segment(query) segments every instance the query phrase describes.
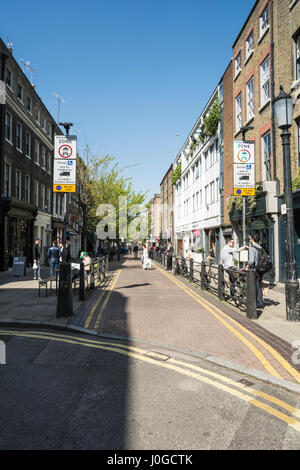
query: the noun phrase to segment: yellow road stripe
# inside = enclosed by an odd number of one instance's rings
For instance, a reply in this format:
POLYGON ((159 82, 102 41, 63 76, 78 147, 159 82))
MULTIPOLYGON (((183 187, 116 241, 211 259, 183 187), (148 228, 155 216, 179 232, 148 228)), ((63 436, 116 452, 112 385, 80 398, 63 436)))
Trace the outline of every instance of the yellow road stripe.
POLYGON ((84 342, 79 343, 75 341, 66 338, 45 335, 41 334, 30 334, 8 331, 8 332, 2 330, 1 335, 11 335, 27 337, 33 337, 39 339, 47 339, 51 341, 61 342, 89 347, 118 353, 136 359, 138 359, 150 364, 177 372, 212 386, 230 394, 246 402, 251 405, 255 406, 272 415, 284 422, 299 432, 300 432, 300 422, 295 419, 256 399, 253 399, 249 396, 242 393, 223 384, 218 383, 207 377, 203 376, 198 373, 192 372, 172 364, 164 362, 159 362, 149 357, 138 354, 133 352, 120 349, 117 347, 108 347, 103 345, 86 343, 84 342))
MULTIPOLYGON (((300 382, 300 373, 295 369, 271 346, 265 342, 253 333, 226 314, 221 310, 202 297, 199 293, 192 291, 195 296, 200 299, 208 305, 214 308, 218 312, 235 325, 247 334, 253 338, 267 350, 281 365, 299 384, 300 382)), ((166 275, 169 279, 181 286, 184 290, 192 296, 191 291, 185 284, 178 280, 175 281, 172 277, 159 268, 158 268, 162 273, 166 275)))
MULTIPOLYGON (((110 279, 108 284, 96 302, 91 309, 89 315, 86 320, 84 326, 84 328, 89 328, 90 324, 94 314, 104 295, 107 291, 109 286, 112 281, 112 279, 110 279)), ((115 274, 114 275, 115 277, 115 274)))
POLYGON ((109 300, 111 294, 121 273, 121 269, 119 269, 116 274, 114 280, 112 284, 107 290, 107 295, 102 305, 96 321, 94 326, 94 330, 97 330, 99 326, 102 315, 107 304, 109 300))
MULTIPOLYGON (((174 279, 168 275, 162 270, 159 268, 157 268, 172 281, 185 291, 189 295, 217 318, 227 328, 243 343, 247 346, 258 359, 267 371, 273 376, 280 378, 282 378, 281 376, 274 368, 258 348, 251 343, 251 342, 235 329, 230 325, 222 318, 207 305, 206 305, 195 295, 180 282, 174 279)), ((214 306, 210 304, 211 307, 214 308, 214 306)))

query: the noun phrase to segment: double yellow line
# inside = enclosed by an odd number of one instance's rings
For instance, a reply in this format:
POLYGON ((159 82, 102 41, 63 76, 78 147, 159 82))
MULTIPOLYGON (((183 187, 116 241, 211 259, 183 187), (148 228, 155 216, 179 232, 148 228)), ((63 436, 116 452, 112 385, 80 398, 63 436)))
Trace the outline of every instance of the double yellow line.
POLYGON ((243 343, 250 349, 267 371, 269 373, 273 376, 280 378, 283 378, 279 373, 270 363, 263 353, 250 341, 236 329, 237 328, 253 339, 272 355, 277 361, 293 378, 296 382, 300 383, 300 373, 289 364, 275 349, 253 333, 244 327, 228 315, 205 299, 197 293, 189 288, 180 281, 167 273, 156 264, 157 269, 163 274, 187 293, 191 297, 213 315, 243 343), (236 328, 234 329, 233 324, 236 328))
POLYGON ((87 318, 85 323, 84 328, 89 329, 90 327, 91 322, 95 312, 105 294, 106 294, 106 297, 97 316, 96 321, 94 326, 94 330, 98 329, 103 312, 109 300, 111 294, 113 290, 121 272, 120 268, 114 275, 114 279, 111 285, 108 285, 108 286, 101 294, 93 306, 87 318))
POLYGON ((170 358, 167 362, 159 362, 151 357, 151 353, 145 350, 131 346, 89 339, 84 339, 74 336, 40 332, 20 332, 4 330, 0 330, 1 335, 15 336, 60 342, 113 352, 127 356, 161 368, 171 370, 216 388, 230 395, 258 408, 282 421, 295 430, 300 432, 300 410, 278 398, 272 395, 263 392, 254 388, 250 388, 240 382, 235 381, 218 373, 204 369, 194 364, 190 364, 170 358), (276 407, 270 405, 275 405, 276 407))

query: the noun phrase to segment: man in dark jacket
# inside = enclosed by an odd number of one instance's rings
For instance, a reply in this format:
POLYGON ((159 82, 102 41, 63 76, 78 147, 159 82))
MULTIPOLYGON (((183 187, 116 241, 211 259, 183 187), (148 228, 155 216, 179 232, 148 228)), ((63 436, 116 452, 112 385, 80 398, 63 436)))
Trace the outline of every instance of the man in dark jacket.
POLYGON ((48 251, 47 255, 49 259, 50 265, 50 277, 55 276, 55 272, 59 267, 59 260, 60 252, 58 247, 57 246, 55 241, 53 241, 52 247, 49 248, 48 251))
POLYGON ((40 280, 40 240, 36 238, 35 243, 33 246, 33 263, 34 267, 33 272, 34 276, 34 280, 40 280))

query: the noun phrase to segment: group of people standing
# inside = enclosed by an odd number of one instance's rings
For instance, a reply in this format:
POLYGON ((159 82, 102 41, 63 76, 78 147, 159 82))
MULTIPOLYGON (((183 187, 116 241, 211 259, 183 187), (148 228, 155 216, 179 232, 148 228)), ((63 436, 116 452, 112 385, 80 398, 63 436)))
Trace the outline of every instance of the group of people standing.
MULTIPOLYGON (((71 256, 70 249, 68 241, 64 244, 61 242, 53 241, 52 246, 48 249, 47 256, 49 260, 50 270, 50 276, 55 276, 55 272, 59 269, 59 264, 62 262, 67 262, 67 263, 71 260, 71 256)), ((41 254, 40 239, 36 239, 33 248, 33 275, 34 280, 41 280, 40 264, 41 254)))
POLYGON ((256 234, 251 234, 249 238, 250 244, 248 248, 248 246, 244 246, 240 248, 234 248, 234 240, 230 237, 228 238, 225 246, 221 252, 221 261, 224 269, 228 271, 230 288, 230 293, 233 298, 235 295, 235 279, 234 274, 232 270, 234 267, 234 261, 233 254, 245 250, 249 250, 248 261, 245 268, 246 271, 250 270, 254 271, 255 286, 256 292, 256 298, 257 308, 262 309, 264 308, 263 296, 262 287, 262 279, 263 275, 259 269, 259 260, 260 252, 264 249, 259 243, 259 236, 256 234))

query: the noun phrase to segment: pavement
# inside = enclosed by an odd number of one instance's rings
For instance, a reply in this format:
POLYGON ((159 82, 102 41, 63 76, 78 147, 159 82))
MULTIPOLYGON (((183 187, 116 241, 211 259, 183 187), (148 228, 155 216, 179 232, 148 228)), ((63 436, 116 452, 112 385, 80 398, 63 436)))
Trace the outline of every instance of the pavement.
MULTIPOLYGON (((73 296, 73 316, 56 318, 57 297, 54 290, 47 298, 43 289, 38 297, 38 283, 32 279, 32 270, 27 270, 26 277, 12 277, 12 272, 0 273, 0 327, 7 326, 21 328, 46 327, 68 329, 74 331, 83 331, 89 334, 129 340, 167 349, 203 358, 203 359, 300 393, 300 370, 295 349, 291 345, 300 338, 300 323, 288 322, 285 317, 285 300, 284 285, 277 284, 265 298, 266 306, 261 316, 256 320, 248 320, 245 314, 226 302, 219 302, 217 298, 182 279, 174 276, 159 265, 153 262, 151 270, 142 270, 140 262, 129 255, 111 263, 107 280, 102 286, 89 292, 85 301, 79 301, 78 294, 73 296)), ((42 277, 49 276, 49 268, 42 266, 42 277)))

